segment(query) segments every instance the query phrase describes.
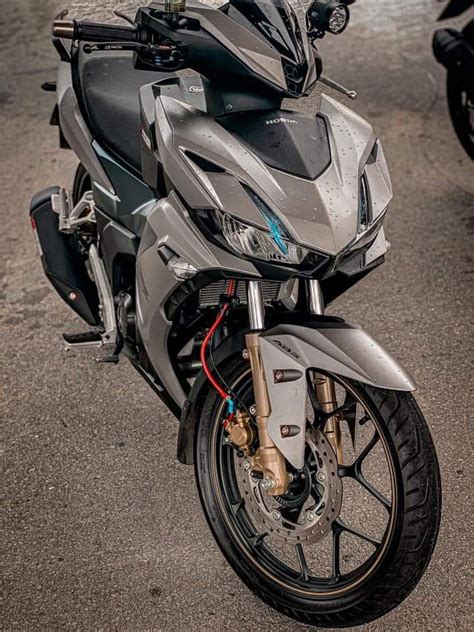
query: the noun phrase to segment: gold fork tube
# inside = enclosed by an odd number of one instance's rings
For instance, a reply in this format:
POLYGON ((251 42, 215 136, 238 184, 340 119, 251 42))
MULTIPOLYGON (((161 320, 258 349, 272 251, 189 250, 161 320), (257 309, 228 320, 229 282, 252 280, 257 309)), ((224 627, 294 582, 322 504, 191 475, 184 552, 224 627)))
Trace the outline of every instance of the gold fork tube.
MULTIPOLYGON (((338 408, 334 380, 326 376, 315 373, 313 376, 313 383, 315 386, 317 399, 322 411, 328 415, 338 408)), ((342 417, 340 413, 330 416, 325 425, 324 432, 327 438, 334 450, 339 464, 343 463, 343 455, 340 424, 342 417)))
POLYGON ((268 486, 266 491, 271 495, 281 495, 286 493, 290 481, 286 468, 284 457, 275 445, 268 433, 267 425, 271 410, 268 392, 260 350, 259 335, 254 333, 246 334, 246 344, 251 365, 256 409, 256 417, 259 440, 259 447, 255 455, 252 459, 252 468, 263 473, 264 479, 268 486))

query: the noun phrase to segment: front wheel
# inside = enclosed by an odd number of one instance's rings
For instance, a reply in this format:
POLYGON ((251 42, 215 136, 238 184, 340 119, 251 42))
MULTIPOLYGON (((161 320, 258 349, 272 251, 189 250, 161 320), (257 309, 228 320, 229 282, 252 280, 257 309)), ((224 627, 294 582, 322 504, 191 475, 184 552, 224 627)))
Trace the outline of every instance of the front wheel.
MULTIPOLYGON (((429 430, 411 394, 374 388, 331 375, 335 381, 338 403, 342 406, 341 445, 344 457, 340 464, 318 421, 318 411, 308 404, 305 468, 293 473, 293 482, 285 496, 272 497, 267 494, 246 461, 228 442, 223 423, 226 412, 224 402, 212 391, 203 406, 196 434, 195 461, 197 483, 204 511, 215 538, 228 561, 247 586, 270 606, 304 623, 325 627, 341 627, 363 624, 382 616, 402 602, 415 587, 425 571, 434 549, 440 522, 441 495, 438 462, 429 430)), ((221 374, 242 405, 249 408, 254 402, 250 366, 239 358, 234 358, 221 374)))

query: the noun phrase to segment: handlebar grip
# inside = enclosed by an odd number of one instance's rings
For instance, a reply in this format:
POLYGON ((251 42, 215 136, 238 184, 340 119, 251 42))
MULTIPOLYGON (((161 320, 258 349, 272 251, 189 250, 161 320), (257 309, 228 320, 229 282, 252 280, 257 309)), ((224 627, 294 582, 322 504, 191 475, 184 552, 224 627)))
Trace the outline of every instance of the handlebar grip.
POLYGON ((55 37, 63 39, 75 39, 75 30, 74 21, 68 20, 55 20, 53 24, 52 34, 55 37))
POLYGON ((91 42, 111 42, 115 41, 122 42, 136 42, 138 34, 137 27, 133 26, 128 26, 104 24, 86 21, 66 20, 56 20, 53 25, 53 36, 64 39, 70 39, 91 42))

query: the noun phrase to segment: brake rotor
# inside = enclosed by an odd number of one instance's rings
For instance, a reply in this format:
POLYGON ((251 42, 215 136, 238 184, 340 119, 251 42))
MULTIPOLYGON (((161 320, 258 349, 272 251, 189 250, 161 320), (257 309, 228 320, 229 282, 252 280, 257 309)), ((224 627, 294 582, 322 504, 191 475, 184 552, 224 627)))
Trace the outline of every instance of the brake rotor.
POLYGON ((323 539, 331 530, 333 522, 339 515, 342 502, 343 489, 342 482, 337 473, 337 459, 331 446, 323 432, 318 429, 311 428, 306 431, 307 462, 303 471, 305 476, 310 475, 310 494, 304 494, 300 507, 295 507, 293 502, 289 507, 284 497, 272 497, 261 487, 261 481, 253 478, 251 472, 244 468, 243 459, 239 460, 239 468, 248 514, 269 533, 281 538, 286 542, 297 543, 316 543, 323 539))

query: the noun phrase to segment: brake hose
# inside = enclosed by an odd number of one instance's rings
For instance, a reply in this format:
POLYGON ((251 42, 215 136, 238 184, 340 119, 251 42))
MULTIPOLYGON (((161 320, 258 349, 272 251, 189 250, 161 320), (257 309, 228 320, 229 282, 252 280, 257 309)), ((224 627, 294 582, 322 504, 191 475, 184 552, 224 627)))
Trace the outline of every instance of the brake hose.
MULTIPOLYGON (((206 352, 208 346, 216 330, 218 329, 230 307, 230 303, 226 303, 222 308, 213 324, 205 337, 200 350, 200 358, 202 366, 206 376, 213 387, 222 399, 228 402, 229 408, 229 412, 233 412, 234 402, 230 394, 226 392, 214 377, 207 363, 206 352)), ((235 286, 235 280, 230 280, 227 290, 227 295, 229 298, 233 295, 235 286)))

